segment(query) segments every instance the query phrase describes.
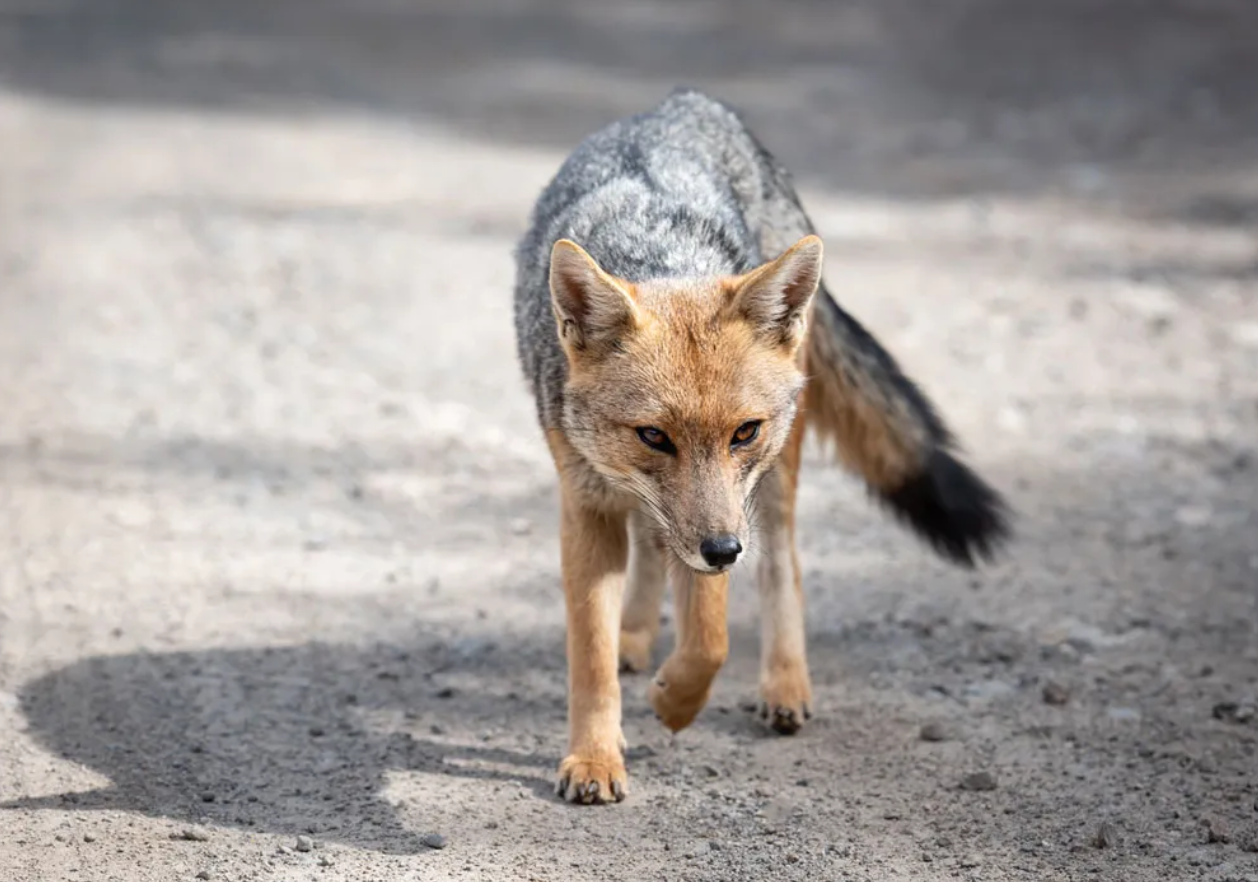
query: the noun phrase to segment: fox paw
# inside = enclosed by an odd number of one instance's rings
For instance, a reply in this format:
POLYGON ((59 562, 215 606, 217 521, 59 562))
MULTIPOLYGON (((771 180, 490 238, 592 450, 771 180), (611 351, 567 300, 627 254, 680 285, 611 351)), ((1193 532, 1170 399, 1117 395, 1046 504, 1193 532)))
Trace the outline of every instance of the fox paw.
POLYGON ((624 672, 641 672, 649 668, 651 661, 651 653, 656 635, 647 629, 625 629, 620 632, 619 645, 620 670, 624 672))
POLYGON ((573 754, 565 758, 560 765, 556 789, 557 794, 568 802, 582 804, 600 804, 623 801, 627 793, 627 774, 621 757, 592 759, 573 754))
POLYGON ((689 726, 706 704, 708 696, 708 689, 688 689, 676 684, 671 685, 658 674, 648 688, 648 699, 658 719, 671 731, 675 733, 689 726))
POLYGON ((807 673, 801 670, 787 668, 773 673, 762 681, 760 702, 755 707, 761 720, 767 723, 772 730, 783 735, 793 735, 801 729, 806 721, 812 718, 811 706, 811 689, 807 673))

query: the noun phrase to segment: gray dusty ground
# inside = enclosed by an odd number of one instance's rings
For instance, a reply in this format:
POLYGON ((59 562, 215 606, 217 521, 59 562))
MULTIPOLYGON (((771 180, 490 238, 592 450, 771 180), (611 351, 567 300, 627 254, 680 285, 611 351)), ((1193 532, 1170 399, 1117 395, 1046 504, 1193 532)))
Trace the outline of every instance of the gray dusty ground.
POLYGON ((37 880, 1116 879, 1258 880, 1258 112, 1258 13, 1246 2, 909 2, 583 5, 369 2, 0 0, 0 880, 37 880), (633 796, 619 808, 570 809, 550 797, 551 773, 563 751, 563 664, 553 476, 511 353, 509 252, 535 193, 578 137, 621 113, 646 107, 677 81, 707 85, 738 104, 792 167, 826 240, 830 284, 940 400, 980 465, 1018 506, 1020 539, 1005 563, 976 577, 942 565, 868 505, 852 482, 813 456, 802 501, 810 638, 821 716, 798 738, 767 737, 740 707, 755 687, 755 600, 745 577, 735 583, 735 655, 698 724, 670 743, 649 715, 640 678, 625 681, 633 796), (995 776, 993 791, 958 786, 979 771, 995 776))

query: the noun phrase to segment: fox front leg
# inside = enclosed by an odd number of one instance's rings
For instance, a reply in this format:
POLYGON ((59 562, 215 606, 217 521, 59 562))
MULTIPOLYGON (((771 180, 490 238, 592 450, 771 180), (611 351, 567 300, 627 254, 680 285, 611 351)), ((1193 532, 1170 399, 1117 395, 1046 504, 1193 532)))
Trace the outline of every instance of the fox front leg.
POLYGON ((621 726, 621 697, 618 676, 618 636, 627 547, 624 519, 590 510, 567 487, 562 494, 561 553, 567 624, 569 753, 560 766, 556 790, 566 801, 590 804, 623 800, 627 792, 627 777, 623 757, 624 741, 621 726))
POLYGON ((707 702, 713 681, 728 656, 727 606, 729 577, 727 573, 711 575, 701 574, 679 565, 675 586, 677 641, 674 650, 658 671, 649 688, 648 697, 657 715, 667 728, 676 732, 690 725, 707 702))

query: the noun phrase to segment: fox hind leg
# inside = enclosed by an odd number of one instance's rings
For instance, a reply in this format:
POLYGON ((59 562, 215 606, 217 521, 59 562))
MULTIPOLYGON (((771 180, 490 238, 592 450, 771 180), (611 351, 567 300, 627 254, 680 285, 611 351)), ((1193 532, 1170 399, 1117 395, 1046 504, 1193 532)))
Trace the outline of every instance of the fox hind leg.
POLYGON ((787 445, 773 470, 762 483, 757 498, 757 511, 762 549, 757 575, 761 614, 760 716, 775 732, 794 735, 811 715, 812 693, 807 661, 804 619, 804 602, 795 536, 795 505, 804 430, 803 413, 797 418, 787 445))
POLYGON ((653 647, 659 633, 661 604, 667 581, 666 553, 645 520, 648 516, 635 511, 628 518, 628 529, 630 546, 624 605, 622 611, 619 647, 620 667, 622 671, 640 672, 650 668, 653 647))

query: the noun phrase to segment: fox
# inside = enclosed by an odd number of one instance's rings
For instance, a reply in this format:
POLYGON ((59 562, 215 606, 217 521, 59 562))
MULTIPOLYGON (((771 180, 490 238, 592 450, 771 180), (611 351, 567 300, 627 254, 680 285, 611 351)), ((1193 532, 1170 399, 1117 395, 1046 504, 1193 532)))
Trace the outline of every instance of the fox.
POLYGON ((729 651, 727 608, 730 574, 754 542, 760 615, 759 714, 773 733, 796 734, 813 713, 795 511, 804 437, 811 431, 892 515, 945 559, 968 568, 993 560, 1013 534, 1006 498, 963 461, 959 443, 934 404, 871 333, 838 305, 822 279, 823 246, 785 168, 751 131, 739 110, 699 89, 678 86, 652 108, 610 123, 580 142, 541 191, 515 250, 514 318, 518 356, 558 478, 560 567, 566 614, 568 751, 558 767, 556 794, 568 803, 619 803, 628 795, 619 675, 648 670, 660 630, 663 595, 672 583, 675 641, 647 687, 647 698, 662 724, 675 733, 689 726, 703 709, 729 651))

